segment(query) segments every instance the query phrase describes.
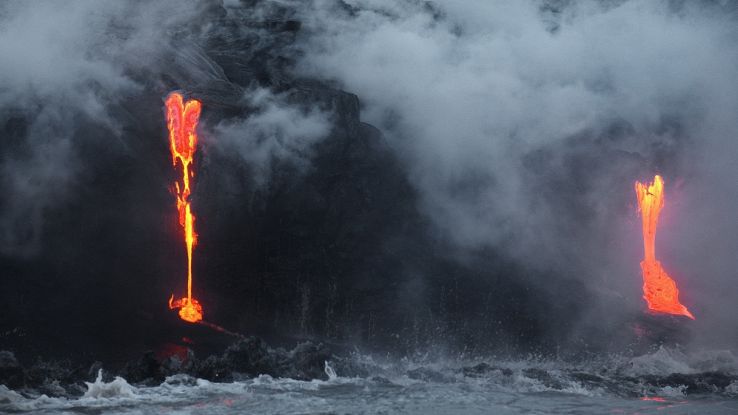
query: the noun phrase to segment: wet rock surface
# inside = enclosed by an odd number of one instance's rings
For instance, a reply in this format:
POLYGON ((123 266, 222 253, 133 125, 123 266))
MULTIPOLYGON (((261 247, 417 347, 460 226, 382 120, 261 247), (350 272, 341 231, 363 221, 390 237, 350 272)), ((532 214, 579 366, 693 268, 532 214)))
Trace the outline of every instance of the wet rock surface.
POLYGON ((175 355, 162 360, 156 359, 154 352, 147 352, 139 359, 128 364, 119 374, 133 384, 159 385, 166 377, 184 373, 193 377, 219 382, 228 382, 245 378, 251 378, 261 375, 269 375, 276 378, 289 378, 301 380, 327 379, 324 369, 325 362, 330 360, 334 357, 324 345, 307 342, 300 343, 290 350, 269 347, 263 339, 256 337, 246 337, 232 344, 221 354, 207 356, 201 360, 189 349, 184 361, 175 355))
POLYGON ((0 384, 29 398, 41 396, 73 398, 82 396, 96 380, 108 383, 113 382, 118 375, 135 387, 167 385, 195 386, 198 378, 214 382, 229 382, 254 379, 262 375, 299 380, 329 380, 327 365, 343 378, 365 379, 381 386, 398 386, 397 380, 435 384, 454 384, 460 382, 483 382, 491 387, 569 392, 583 390, 627 398, 657 396, 667 390, 686 396, 713 395, 734 396, 738 391, 738 374, 730 372, 673 373, 662 375, 628 375, 624 373, 628 365, 624 364, 619 367, 613 363, 610 369, 593 370, 558 368, 550 368, 551 364, 537 365, 531 362, 525 366, 483 362, 458 368, 422 365, 403 369, 399 366, 379 365, 350 354, 335 353, 322 343, 302 342, 290 349, 270 347, 263 339, 256 337, 245 337, 233 343, 219 353, 198 357, 193 350, 162 357, 152 351, 128 362, 119 369, 106 369, 102 363, 96 361, 90 365, 74 364, 69 361, 48 362, 39 360, 24 366, 10 351, 0 351, 0 384))
POLYGON ((527 382, 532 380, 549 390, 555 390, 566 392, 578 388, 610 394, 626 398, 633 398, 650 395, 658 395, 666 388, 671 388, 680 394, 687 395, 712 394, 723 394, 729 396, 734 396, 738 385, 738 374, 729 372, 675 373, 664 375, 651 375, 629 376, 623 374, 618 370, 604 370, 588 372, 575 369, 547 369, 535 367, 530 367, 516 370, 509 368, 494 366, 487 363, 480 363, 473 366, 463 367, 456 372, 466 377, 475 378, 497 379, 501 384, 510 384, 516 378, 522 378, 527 382))
POLYGON ((144 352, 140 357, 127 362, 120 370, 108 369, 99 361, 87 366, 66 361, 50 362, 38 361, 26 366, 17 361, 13 353, 8 351, 0 351, 0 384, 31 397, 43 394, 53 397, 80 397, 86 390, 85 382, 94 382, 100 372, 104 382, 110 382, 118 375, 131 384, 141 386, 157 386, 170 377, 174 377, 169 383, 192 384, 196 378, 217 382, 226 382, 266 375, 276 378, 288 378, 300 380, 328 379, 325 370, 325 362, 337 359, 324 345, 307 342, 300 343, 290 350, 270 347, 259 337, 246 337, 232 344, 221 353, 199 358, 189 348, 183 360, 178 354, 160 358, 152 351, 144 352))

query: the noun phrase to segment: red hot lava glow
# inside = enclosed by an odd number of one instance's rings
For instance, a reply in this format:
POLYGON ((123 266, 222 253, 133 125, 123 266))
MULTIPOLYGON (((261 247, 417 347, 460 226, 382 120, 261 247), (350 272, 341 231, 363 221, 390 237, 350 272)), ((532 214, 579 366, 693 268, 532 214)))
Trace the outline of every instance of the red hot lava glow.
POLYGON ((195 99, 184 102, 181 94, 173 92, 165 100, 170 147, 174 167, 179 163, 182 167, 182 182, 175 182, 179 223, 183 227, 187 254, 187 296, 175 301, 173 294, 169 301, 170 309, 178 308, 180 318, 191 323, 196 323, 202 320, 203 310, 201 305, 192 295, 192 251, 197 242, 197 235, 194 229, 194 219, 189 198, 191 191, 190 183, 195 174, 190 170, 196 149, 198 138, 196 130, 201 110, 201 103, 195 99))
POLYGON ((656 313, 662 313, 685 316, 694 319, 694 317, 689 311, 679 300, 679 291, 674 280, 666 273, 661 264, 656 258, 655 251, 655 241, 659 215, 664 205, 664 183, 662 177, 656 174, 653 183, 646 184, 635 182, 635 190, 637 195, 639 208, 641 212, 645 254, 644 259, 641 263, 644 285, 643 284, 644 298, 648 305, 649 310, 656 313))

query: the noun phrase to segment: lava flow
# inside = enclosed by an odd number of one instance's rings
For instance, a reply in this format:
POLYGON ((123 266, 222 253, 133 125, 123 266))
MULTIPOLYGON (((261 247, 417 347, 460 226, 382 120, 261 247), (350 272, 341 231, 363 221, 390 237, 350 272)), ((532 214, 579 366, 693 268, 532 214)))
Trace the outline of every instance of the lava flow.
POLYGON ((660 175, 656 175, 652 184, 635 183, 635 190, 637 194, 639 208, 642 218, 645 257, 641 264, 644 283, 643 288, 644 296, 649 308, 652 312, 681 315, 694 319, 694 317, 679 300, 679 291, 674 280, 665 271, 655 255, 655 246, 656 230, 660 212, 664 204, 663 180, 660 175))
POLYGON ((165 100, 167 122, 169 133, 170 149, 174 166, 176 167, 179 161, 182 167, 182 183, 175 182, 179 222, 184 230, 185 242, 187 253, 187 296, 175 301, 173 294, 169 301, 170 309, 179 308, 179 316, 184 320, 192 323, 201 322, 203 312, 201 304, 192 296, 192 251, 197 242, 197 235, 194 229, 194 222, 195 218, 192 213, 189 197, 191 193, 190 181, 194 177, 194 173, 190 170, 196 149, 198 139, 196 130, 201 110, 201 103, 195 99, 184 102, 181 94, 173 92, 165 100))

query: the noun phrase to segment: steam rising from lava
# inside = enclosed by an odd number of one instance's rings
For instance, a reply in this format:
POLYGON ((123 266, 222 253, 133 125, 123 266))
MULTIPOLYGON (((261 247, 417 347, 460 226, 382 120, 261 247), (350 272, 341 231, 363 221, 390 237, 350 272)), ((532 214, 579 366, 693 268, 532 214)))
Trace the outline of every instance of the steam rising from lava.
POLYGON ((662 227, 660 237, 671 241, 669 250, 658 253, 670 271, 699 276, 699 285, 680 281, 681 294, 700 306, 699 339, 725 337, 725 327, 735 328, 738 257, 734 255, 738 223, 734 218, 738 199, 735 183, 738 156, 736 112, 738 108, 736 2, 635 0, 617 1, 518 1, 450 0, 442 2, 318 0, 303 7, 301 17, 312 36, 306 37, 299 63, 303 74, 331 79, 362 98, 364 120, 380 128, 403 161, 420 196, 419 206, 445 239, 456 243, 458 258, 473 265, 490 251, 509 255, 532 271, 520 276, 527 284, 550 291, 553 304, 562 304, 573 292, 565 283, 574 281, 590 291, 573 303, 590 302, 580 314, 563 307, 559 319, 578 333, 589 333, 589 327, 622 326, 622 320, 641 313, 642 282, 625 276, 638 272, 635 258, 643 259, 641 220, 634 216, 633 178, 659 170, 678 184, 670 194, 670 209, 686 219, 677 227, 662 227))
POLYGON ((201 103, 195 99, 184 102, 181 94, 174 92, 169 95, 165 103, 171 153, 173 164, 176 168, 178 160, 182 167, 182 185, 177 181, 175 185, 180 225, 184 228, 187 257, 187 296, 173 302, 173 295, 169 301, 169 308, 179 308, 179 315, 183 320, 194 323, 202 320, 202 305, 192 297, 192 251, 197 242, 197 235, 194 229, 194 216, 191 211, 191 204, 189 198, 191 192, 190 181, 195 175, 190 169, 196 149, 198 138, 196 130, 201 110, 201 103))
MULTIPOLYGON (((558 289, 566 277, 592 288, 593 296, 553 296, 596 304, 583 320, 601 326, 604 317, 640 308, 640 281, 621 277, 635 273, 642 227, 633 218, 632 178, 658 169, 683 183, 675 209, 689 219, 677 227, 663 227, 660 237, 673 239, 671 259, 662 251, 660 259, 687 275, 700 275, 700 285, 679 287, 699 306, 700 326, 719 337, 735 332, 738 221, 733 220, 738 198, 734 181, 738 170, 735 115, 738 105, 736 16, 707 1, 517 1, 449 0, 444 2, 339 0, 279 1, 299 10, 293 18, 303 23, 300 32, 279 33, 281 37, 297 36, 299 54, 275 48, 269 54, 297 60, 299 76, 331 80, 361 99, 363 120, 381 129, 420 196, 418 207, 440 231, 438 239, 456 242, 464 261, 475 251, 509 254, 526 266, 546 271, 509 274, 530 287, 558 289), (629 300, 625 307, 610 306, 601 299, 629 300)), ((190 64, 191 48, 171 47, 171 37, 184 44, 182 29, 200 23, 218 28, 198 12, 210 2, 74 0, 61 7, 53 1, 8 1, 0 5, 0 52, 9 58, 0 61, 0 104, 6 113, 15 108, 27 115, 30 126, 7 138, 0 162, 4 198, 0 212, 0 254, 27 255, 56 247, 48 241, 47 221, 85 194, 79 178, 99 176, 100 170, 82 150, 100 136, 115 153, 138 158, 135 136, 121 133, 129 115, 118 105, 124 97, 139 105, 140 92, 155 90, 154 105, 159 105, 159 92, 208 83, 192 65, 171 66, 170 52, 190 64), (176 85, 158 83, 160 72, 177 80, 176 85), (112 134, 100 134, 98 125, 111 125, 112 134), (93 127, 80 123, 81 116, 94 121, 93 127)), ((326 127, 320 118, 301 114, 306 123, 287 123, 297 119, 286 98, 257 102, 258 112, 221 121, 212 150, 238 154, 259 183, 269 183, 269 163, 313 125, 315 142, 326 127), (252 139, 257 127, 265 140, 252 139)), ((388 289, 377 294, 404 304, 441 284, 410 263, 412 295, 388 289)), ((573 327, 580 315, 563 306, 543 310, 573 327)), ((275 2, 224 2, 232 16, 250 3, 268 10, 275 2)), ((269 31, 239 26, 244 40, 270 37, 269 31)), ((467 263, 483 279, 496 279, 485 264, 467 263)), ((84 283, 83 271, 62 273, 67 282, 84 283)), ((348 274, 341 282, 351 287, 362 277, 348 274)), ((261 15, 245 7, 247 22, 261 15)), ((40 281, 58 273, 37 273, 40 281)), ((292 151, 288 157, 302 157, 306 152, 292 151)), ((84 227, 101 227, 93 221, 84 227)))
POLYGON ((665 271, 655 255, 655 239, 659 216, 664 204, 664 182, 660 175, 656 175, 654 180, 651 184, 635 183, 635 189, 638 199, 638 203, 642 218, 645 256, 641 264, 644 283, 643 287, 644 297, 650 310, 654 312, 681 315, 694 319, 694 317, 679 300, 679 291, 674 280, 665 271))

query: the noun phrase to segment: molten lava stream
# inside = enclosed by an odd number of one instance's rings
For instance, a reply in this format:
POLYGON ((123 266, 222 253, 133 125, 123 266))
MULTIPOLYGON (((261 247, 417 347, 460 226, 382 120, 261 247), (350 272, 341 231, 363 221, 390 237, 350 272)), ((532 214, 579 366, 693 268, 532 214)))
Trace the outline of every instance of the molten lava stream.
POLYGON ((175 182, 179 223, 184 228, 185 243, 187 254, 187 296, 175 301, 173 294, 169 301, 170 309, 179 308, 179 315, 183 320, 194 323, 201 321, 203 313, 202 306, 192 295, 192 255, 193 249, 197 242, 197 235, 194 229, 194 222, 195 218, 192 213, 189 197, 191 193, 190 181, 194 178, 194 173, 190 170, 196 149, 198 138, 196 130, 201 110, 201 103, 196 100, 190 100, 185 103, 181 94, 174 92, 167 97, 165 104, 171 154, 174 168, 179 163, 182 167, 182 184, 175 182))
POLYGON ((656 175, 652 184, 635 183, 635 189, 642 218, 644 245, 644 259, 641 263, 644 284, 643 286, 644 296, 649 308, 652 312, 682 315, 694 319, 694 317, 685 306, 679 302, 679 291, 674 280, 665 271, 655 255, 655 239, 659 216, 664 204, 663 180, 660 175, 656 175))

